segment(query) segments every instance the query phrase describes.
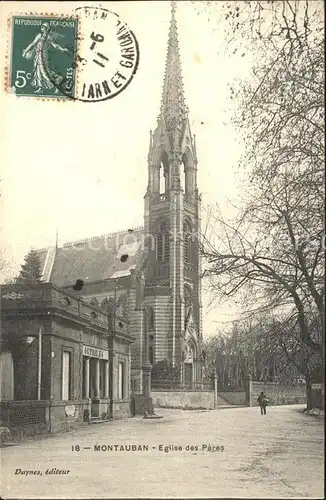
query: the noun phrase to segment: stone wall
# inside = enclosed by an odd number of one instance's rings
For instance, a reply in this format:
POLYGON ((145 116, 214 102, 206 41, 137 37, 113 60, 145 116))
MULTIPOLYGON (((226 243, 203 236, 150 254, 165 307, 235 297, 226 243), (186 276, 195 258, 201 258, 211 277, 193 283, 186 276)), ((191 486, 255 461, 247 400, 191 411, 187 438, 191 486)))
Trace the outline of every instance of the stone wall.
POLYGON ((53 402, 49 408, 50 433, 56 433, 70 430, 79 426, 83 424, 87 424, 88 421, 84 422, 84 410, 90 411, 90 406, 88 400, 77 401, 65 402, 59 401, 53 402))
POLYGON ((311 394, 311 406, 313 409, 318 408, 316 409, 324 410, 325 397, 324 396, 324 384, 320 383, 314 383, 313 385, 312 383, 311 394))
POLYGON ((39 434, 56 433, 70 430, 84 424, 88 423, 85 413, 90 414, 90 405, 88 400, 72 401, 67 402, 44 400, 39 401, 16 401, 0 402, 1 413, 0 417, 3 424, 10 428, 13 437, 21 438, 39 434))
POLYGON ((131 404, 130 400, 125 400, 123 401, 119 400, 117 401, 113 401, 113 418, 116 419, 125 418, 130 417, 131 413, 130 412, 130 404, 131 404))
POLYGON ((24 437, 33 436, 50 432, 49 415, 48 409, 49 405, 49 401, 0 401, 0 417, 1 425, 4 425, 9 428, 13 439, 15 440, 19 440, 24 437))
MULTIPOLYGON (((36 401, 5 401, 0 402, 0 418, 1 424, 9 428, 14 437, 20 438, 40 434, 65 432, 89 423, 89 420, 92 413, 91 406, 92 408, 91 400, 65 401, 36 400, 36 401)), ((113 418, 117 419, 122 418, 130 417, 130 400, 113 401, 113 418)), ((101 413, 107 413, 109 408, 109 402, 104 403, 102 400, 101 405, 101 413)))
POLYGON ((306 403, 306 387, 304 384, 292 385, 282 385, 277 383, 267 382, 263 382, 251 381, 251 402, 250 406, 258 406, 257 398, 262 391, 265 393, 269 401, 269 405, 302 404, 306 403))
POLYGON ((151 411, 153 407, 153 399, 139 394, 133 394, 131 398, 131 414, 132 416, 139 415, 144 415, 145 410, 146 411, 151 411))
POLYGON ((196 409, 214 409, 214 391, 152 391, 151 395, 153 400, 154 407, 171 408, 196 409))
POLYGON ((153 347, 154 345, 154 364, 161 360, 168 359, 169 354, 168 349, 168 335, 170 330, 171 312, 171 308, 170 297, 167 295, 157 296, 153 305, 154 309, 155 332, 153 347))
POLYGON ((246 403, 246 395, 245 391, 225 391, 227 392, 222 391, 218 391, 218 396, 221 396, 225 401, 231 405, 245 405, 246 403))

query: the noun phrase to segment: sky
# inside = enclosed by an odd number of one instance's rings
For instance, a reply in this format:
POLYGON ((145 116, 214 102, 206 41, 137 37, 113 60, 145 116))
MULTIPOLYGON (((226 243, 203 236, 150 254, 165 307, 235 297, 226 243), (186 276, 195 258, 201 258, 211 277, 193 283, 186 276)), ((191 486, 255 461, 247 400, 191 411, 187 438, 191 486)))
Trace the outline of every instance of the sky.
MULTIPOLYGON (((126 2, 110 2, 110 9, 126 22, 137 38, 140 51, 139 67, 131 84, 115 98, 101 102, 86 103, 73 101, 45 101, 35 97, 18 97, 4 90, 5 82, 1 85, 1 208, 1 226, 0 239, 6 255, 14 269, 19 269, 25 254, 33 247, 38 248, 54 245, 58 226, 59 245, 71 241, 143 225, 143 199, 147 183, 147 160, 150 130, 155 128, 160 105, 170 16, 169 2, 126 2)), ((223 48, 225 41, 223 27, 218 28, 216 20, 208 17, 204 2, 188 2, 178 1, 177 13, 180 51, 186 103, 189 107, 191 128, 196 137, 198 160, 198 183, 203 201, 203 219, 208 206, 216 202, 227 211, 228 200, 236 201, 241 195, 241 180, 236 168, 243 147, 230 121, 234 106, 229 98, 228 84, 235 79, 247 77, 249 66, 248 59, 236 55, 230 60, 225 54, 223 48)), ((2 2, 1 31, 3 51, 1 55, 2 74, 10 53, 10 17, 25 12, 42 13, 49 11, 49 2, 2 2)), ((204 336, 208 337, 226 322, 237 317, 237 311, 232 303, 207 308, 208 300, 204 295, 204 336)), ((51 13, 71 14, 82 2, 51 2, 51 13)), ((101 7, 101 3, 87 1, 87 4, 101 7)))

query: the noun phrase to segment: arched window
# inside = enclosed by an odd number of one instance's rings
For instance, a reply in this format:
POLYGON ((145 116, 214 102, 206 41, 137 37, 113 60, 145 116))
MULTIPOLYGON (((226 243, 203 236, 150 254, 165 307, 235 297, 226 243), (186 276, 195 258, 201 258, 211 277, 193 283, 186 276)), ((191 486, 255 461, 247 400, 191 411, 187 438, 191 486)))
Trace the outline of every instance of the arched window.
POLYGON ((157 261, 162 262, 168 262, 169 260, 169 254, 170 246, 169 235, 168 226, 166 222, 162 222, 159 227, 158 229, 157 236, 157 261))
POLYGON ((189 190, 189 179, 188 160, 186 154, 183 154, 182 159, 180 176, 182 188, 183 188, 185 194, 188 194, 189 190))
POLYGON ((169 166, 167 153, 163 152, 159 166, 159 194, 164 194, 168 192, 169 188, 169 166))
POLYGON ((165 187, 166 189, 165 182, 164 167, 163 162, 161 162, 159 172, 159 192, 160 194, 164 194, 166 192, 165 187))
POLYGON ((148 306, 147 309, 147 322, 148 330, 153 330, 154 328, 154 311, 153 307, 148 306))
POLYGON ((187 192, 186 173, 186 167, 184 161, 184 156, 183 158, 180 167, 180 181, 181 187, 186 195, 187 192))
POLYGON ((184 262, 189 263, 191 260, 191 228, 188 222, 183 223, 183 228, 184 248, 184 262))

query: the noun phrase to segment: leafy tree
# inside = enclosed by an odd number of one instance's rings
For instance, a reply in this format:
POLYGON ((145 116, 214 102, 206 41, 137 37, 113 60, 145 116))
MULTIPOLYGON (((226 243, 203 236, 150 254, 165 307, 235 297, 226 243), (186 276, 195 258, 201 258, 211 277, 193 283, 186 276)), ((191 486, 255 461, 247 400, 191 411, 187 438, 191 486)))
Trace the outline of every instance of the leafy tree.
POLYGON ((31 249, 25 257, 25 263, 21 265, 21 270, 17 282, 21 284, 34 284, 42 282, 42 272, 40 259, 38 254, 36 250, 31 249))

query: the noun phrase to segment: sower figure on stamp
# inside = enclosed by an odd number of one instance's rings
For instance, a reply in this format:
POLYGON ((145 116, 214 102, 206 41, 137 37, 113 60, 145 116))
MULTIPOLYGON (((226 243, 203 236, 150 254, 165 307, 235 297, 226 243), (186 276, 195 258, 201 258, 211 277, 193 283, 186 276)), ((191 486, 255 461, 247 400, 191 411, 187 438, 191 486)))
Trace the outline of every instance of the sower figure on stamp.
POLYGON ((261 415, 266 415, 266 407, 268 403, 268 400, 264 392, 261 392, 261 393, 257 399, 260 407, 261 413, 261 415))
POLYGON ((62 47, 54 41, 57 38, 63 36, 58 33, 51 31, 50 27, 48 23, 43 23, 41 27, 41 31, 22 53, 24 58, 33 60, 33 69, 31 85, 33 87, 37 87, 34 93, 39 93, 43 89, 55 89, 55 93, 57 93, 59 88, 55 88, 57 84, 59 84, 62 78, 49 68, 48 59, 48 52, 51 46, 52 47, 66 53, 70 53, 68 49, 62 47))

